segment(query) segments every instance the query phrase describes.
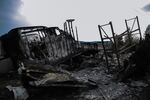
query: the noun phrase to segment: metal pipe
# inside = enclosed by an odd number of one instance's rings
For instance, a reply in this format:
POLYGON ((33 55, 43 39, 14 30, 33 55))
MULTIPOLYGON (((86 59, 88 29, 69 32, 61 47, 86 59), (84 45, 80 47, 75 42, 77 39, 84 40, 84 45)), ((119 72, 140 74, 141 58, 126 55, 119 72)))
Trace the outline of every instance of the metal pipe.
POLYGON ((109 22, 108 24, 100 25, 102 27, 109 25, 109 22))
POLYGON ((77 27, 74 28, 76 28, 76 33, 77 43, 78 49, 79 47, 79 40, 77 27))
POLYGON ((128 35, 129 43, 130 44, 131 44, 130 31, 128 25, 127 20, 125 20, 126 27, 128 35))
POLYGON ((106 65, 109 71, 108 57, 107 59, 107 57, 106 48, 105 48, 103 39, 101 30, 101 26, 99 24, 98 27, 99 31, 102 44, 105 56, 106 61, 106 65))
POLYGON ((126 21, 134 20, 136 18, 131 18, 127 20, 126 21))
POLYGON ((139 30, 140 38, 140 42, 142 40, 142 36, 140 26, 138 16, 136 16, 137 20, 137 22, 139 30))
POLYGON ((75 37, 73 27, 72 21, 70 22, 71 24, 71 28, 73 37, 75 40, 75 37))
POLYGON ((113 27, 112 22, 110 22, 110 25, 112 33, 114 39, 115 51, 117 58, 118 65, 120 68, 120 63, 118 51, 117 46, 115 35, 113 27))

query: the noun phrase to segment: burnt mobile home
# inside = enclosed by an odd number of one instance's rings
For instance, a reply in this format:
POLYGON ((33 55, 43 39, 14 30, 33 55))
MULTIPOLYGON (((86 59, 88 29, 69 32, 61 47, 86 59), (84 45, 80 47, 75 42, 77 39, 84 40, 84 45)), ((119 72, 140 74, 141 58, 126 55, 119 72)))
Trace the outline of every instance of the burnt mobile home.
POLYGON ((50 27, 50 28, 43 26, 33 26, 29 27, 21 27, 10 30, 8 33, 0 37, 0 70, 2 69, 4 70, 5 68, 5 72, 12 68, 17 69, 18 67, 19 62, 26 62, 26 61, 34 63, 52 63, 57 61, 72 54, 76 52, 77 46, 76 48, 76 43, 75 39, 71 36, 71 34, 65 32, 57 27, 50 27))

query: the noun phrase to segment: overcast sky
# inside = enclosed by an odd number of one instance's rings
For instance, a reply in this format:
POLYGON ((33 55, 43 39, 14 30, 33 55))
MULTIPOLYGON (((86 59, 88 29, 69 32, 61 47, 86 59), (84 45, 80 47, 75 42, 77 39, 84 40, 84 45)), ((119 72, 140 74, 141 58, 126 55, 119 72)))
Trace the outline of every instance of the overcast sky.
MULTIPOLYGON (((144 32, 147 25, 150 24, 150 1, 148 0, 21 0, 21 2, 18 0, 1 0, 4 1, 15 1, 15 3, 19 2, 16 8, 14 8, 18 11, 14 15, 16 19, 19 19, 18 23, 21 23, 17 26, 30 25, 42 25, 50 27, 53 26, 58 26, 63 29, 63 24, 66 19, 73 18, 75 19, 74 26, 78 27, 79 38, 80 40, 91 41, 95 41, 99 40, 99 33, 97 25, 99 24, 103 24, 107 23, 112 20, 114 27, 115 34, 116 33, 121 33, 126 30, 125 29, 125 25, 124 20, 130 18, 137 16, 139 16, 140 25, 141 25, 142 32, 144 32)), ((10 8, 9 3, 7 4, 8 8, 10 8)), ((13 21, 14 23, 14 18, 13 21)))
POLYGON ((21 15, 20 11, 23 6, 23 2, 20 1, 22 0, 0 0, 0 35, 8 32, 10 29, 20 26, 28 25, 28 23, 25 19, 25 16, 21 15))

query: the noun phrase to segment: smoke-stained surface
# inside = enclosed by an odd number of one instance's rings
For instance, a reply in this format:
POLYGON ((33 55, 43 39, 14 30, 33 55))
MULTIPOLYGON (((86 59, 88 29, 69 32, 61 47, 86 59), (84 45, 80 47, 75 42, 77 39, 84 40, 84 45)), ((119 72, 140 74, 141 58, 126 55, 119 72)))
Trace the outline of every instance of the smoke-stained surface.
POLYGON ((145 10, 143 11, 150 12, 150 4, 148 4, 141 9, 145 10))
POLYGON ((25 19, 19 12, 20 8, 23 3, 22 4, 21 0, 0 0, 0 35, 1 35, 7 32, 11 29, 17 27, 26 25, 27 23, 25 19))

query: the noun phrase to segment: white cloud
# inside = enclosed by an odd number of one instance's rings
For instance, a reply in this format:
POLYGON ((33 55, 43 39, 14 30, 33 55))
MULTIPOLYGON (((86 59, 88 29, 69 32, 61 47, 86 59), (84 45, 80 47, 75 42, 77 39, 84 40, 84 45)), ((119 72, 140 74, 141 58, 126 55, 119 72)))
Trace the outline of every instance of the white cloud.
POLYGON ((62 29, 62 25, 65 20, 69 18, 73 18, 76 19, 76 23, 74 24, 78 26, 79 35, 81 40, 99 40, 99 34, 97 26, 99 24, 104 24, 110 21, 112 21, 114 25, 114 29, 116 33, 120 33, 124 31, 125 30, 125 26, 124 19, 133 17, 138 16, 140 16, 139 17, 142 30, 143 33, 146 27, 150 22, 149 17, 150 19, 150 14, 143 11, 142 10, 141 8, 145 5, 149 3, 147 0, 22 0, 24 4, 21 10, 21 14, 25 16, 28 21, 33 25, 37 25, 56 26, 60 26, 62 29))

